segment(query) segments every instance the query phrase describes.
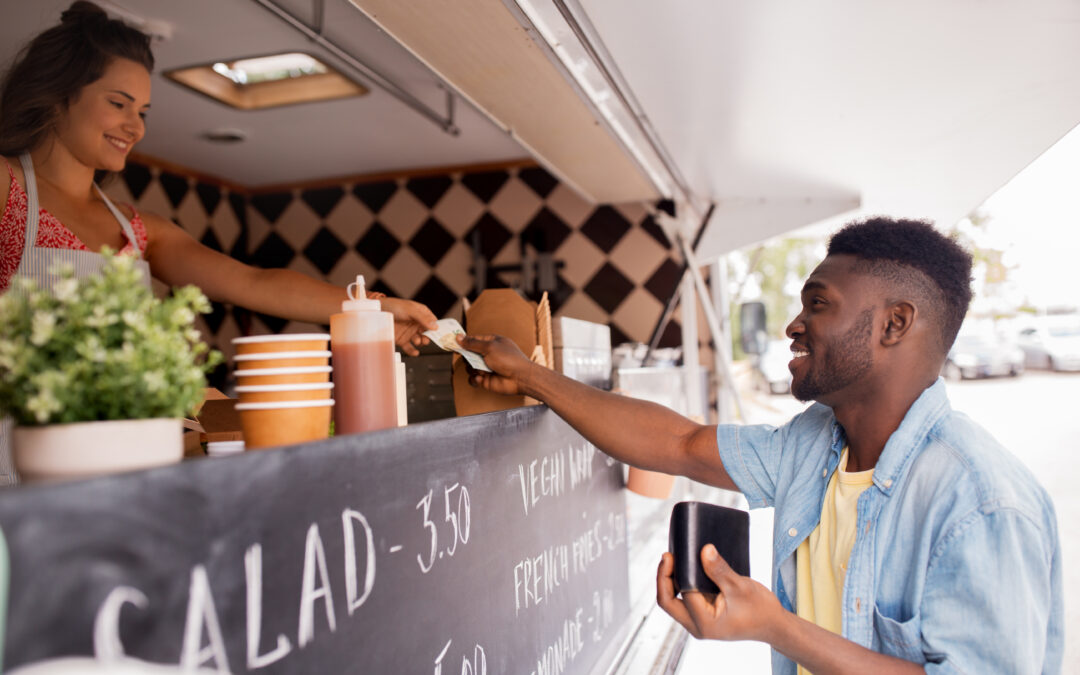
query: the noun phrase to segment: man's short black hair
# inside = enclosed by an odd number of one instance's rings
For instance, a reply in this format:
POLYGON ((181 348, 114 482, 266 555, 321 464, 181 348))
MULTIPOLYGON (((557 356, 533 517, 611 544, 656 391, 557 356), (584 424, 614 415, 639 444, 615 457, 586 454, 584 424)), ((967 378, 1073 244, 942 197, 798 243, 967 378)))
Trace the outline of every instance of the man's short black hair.
POLYGON ((924 305, 920 308, 940 327, 941 353, 945 354, 953 343, 967 312, 972 296, 971 286, 972 256, 953 239, 938 231, 927 221, 874 217, 848 224, 831 237, 827 254, 850 254, 868 264, 858 266, 861 271, 883 279, 900 292, 910 293, 924 305))

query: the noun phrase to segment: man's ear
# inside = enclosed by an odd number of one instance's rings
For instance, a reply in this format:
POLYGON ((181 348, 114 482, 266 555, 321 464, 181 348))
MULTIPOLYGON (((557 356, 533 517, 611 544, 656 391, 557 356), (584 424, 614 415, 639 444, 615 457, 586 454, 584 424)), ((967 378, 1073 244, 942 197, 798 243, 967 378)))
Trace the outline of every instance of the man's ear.
POLYGON ((882 346, 892 346, 901 342, 913 327, 918 316, 917 307, 909 301, 898 301, 893 303, 886 308, 886 315, 887 323, 881 340, 882 346))

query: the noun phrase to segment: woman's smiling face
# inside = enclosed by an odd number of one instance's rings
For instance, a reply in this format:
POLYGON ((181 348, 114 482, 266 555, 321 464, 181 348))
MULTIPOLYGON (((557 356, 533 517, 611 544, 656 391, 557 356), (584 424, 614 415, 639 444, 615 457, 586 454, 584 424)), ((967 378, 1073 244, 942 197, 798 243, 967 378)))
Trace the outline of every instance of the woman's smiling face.
POLYGON ((145 135, 145 117, 150 105, 150 74, 142 65, 126 59, 116 58, 108 64, 102 77, 84 87, 65 109, 61 109, 54 133, 55 139, 83 164, 97 170, 119 171, 123 169, 130 150, 145 135))

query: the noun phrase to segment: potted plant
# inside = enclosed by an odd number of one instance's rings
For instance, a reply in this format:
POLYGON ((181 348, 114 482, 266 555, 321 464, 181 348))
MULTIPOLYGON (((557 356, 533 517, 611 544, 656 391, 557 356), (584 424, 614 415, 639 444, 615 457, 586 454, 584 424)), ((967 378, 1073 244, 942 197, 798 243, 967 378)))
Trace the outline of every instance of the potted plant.
POLYGON ((28 480, 92 475, 177 462, 182 456, 182 418, 202 401, 206 384, 205 372, 220 361, 221 354, 208 348, 193 325, 196 314, 210 311, 208 299, 194 285, 178 289, 165 299, 155 298, 129 256, 112 256, 98 274, 76 280, 70 270, 59 270, 62 277, 50 290, 39 289, 33 281, 17 278, 11 291, 0 297, 0 415, 15 418, 14 461, 21 475, 28 480))

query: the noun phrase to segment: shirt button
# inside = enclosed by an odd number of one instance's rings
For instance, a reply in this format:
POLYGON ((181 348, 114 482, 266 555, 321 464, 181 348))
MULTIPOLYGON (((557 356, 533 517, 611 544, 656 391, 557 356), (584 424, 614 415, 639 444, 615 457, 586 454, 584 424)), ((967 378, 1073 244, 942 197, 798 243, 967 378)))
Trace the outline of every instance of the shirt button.
POLYGON ((789 536, 794 537, 797 535, 797 529, 795 528, 791 528, 788 532, 789 536))
POLYGON ((822 474, 823 478, 827 476, 827 469, 823 469, 823 470, 822 474))
POLYGON ((859 613, 861 612, 861 598, 857 598, 856 601, 856 612, 859 613))
POLYGON ((887 488, 891 488, 892 483, 893 483, 892 479, 886 479, 884 482, 884 486, 887 488))

